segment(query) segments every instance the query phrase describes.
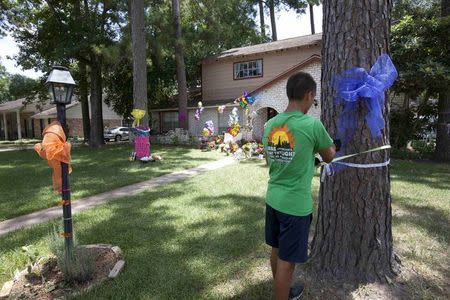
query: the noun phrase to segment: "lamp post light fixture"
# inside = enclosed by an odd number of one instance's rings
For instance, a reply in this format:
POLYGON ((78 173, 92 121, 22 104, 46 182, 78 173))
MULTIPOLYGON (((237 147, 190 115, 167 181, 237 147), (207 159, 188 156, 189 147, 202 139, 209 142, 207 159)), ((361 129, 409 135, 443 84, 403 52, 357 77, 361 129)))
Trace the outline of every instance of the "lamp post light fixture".
MULTIPOLYGON (((57 118, 64 130, 66 138, 68 137, 68 132, 66 124, 66 105, 71 103, 71 100, 75 83, 68 69, 60 66, 54 66, 47 79, 46 84, 49 88, 50 100, 50 104, 56 104, 57 112, 57 118)), ((64 226, 64 231, 63 235, 65 239, 66 257, 71 257, 73 245, 73 237, 72 222, 70 186, 69 179, 69 168, 68 164, 61 162, 62 178, 62 192, 61 190, 64 226)))

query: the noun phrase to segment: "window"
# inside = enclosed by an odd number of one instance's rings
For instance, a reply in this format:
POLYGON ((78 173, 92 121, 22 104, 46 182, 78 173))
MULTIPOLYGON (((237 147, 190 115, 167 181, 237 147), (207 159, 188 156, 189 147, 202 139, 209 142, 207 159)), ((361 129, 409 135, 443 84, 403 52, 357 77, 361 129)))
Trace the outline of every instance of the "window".
POLYGON ((166 132, 170 130, 173 130, 179 126, 178 121, 178 112, 164 112, 162 116, 163 120, 163 131, 166 132))
POLYGON ((249 78, 262 77, 263 75, 263 62, 262 58, 257 60, 244 62, 234 63, 234 79, 242 79, 249 78))

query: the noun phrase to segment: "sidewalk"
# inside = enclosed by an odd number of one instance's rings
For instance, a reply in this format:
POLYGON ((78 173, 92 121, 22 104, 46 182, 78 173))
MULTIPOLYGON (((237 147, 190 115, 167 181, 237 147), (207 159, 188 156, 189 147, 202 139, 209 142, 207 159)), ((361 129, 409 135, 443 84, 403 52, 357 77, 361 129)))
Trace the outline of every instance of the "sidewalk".
POLYGON ((34 145, 22 145, 20 146, 2 147, 0 147, 0 152, 7 152, 14 151, 29 150, 34 149, 34 145))
MULTIPOLYGON (((110 191, 80 199, 72 203, 72 215, 94 207, 119 198, 135 195, 149 189, 155 188, 160 186, 178 181, 209 171, 218 169, 233 164, 235 160, 232 158, 225 159, 209 163, 190 169, 176 172, 158 177, 142 182, 130 185, 110 191)), ((62 211, 61 207, 53 207, 0 222, 0 236, 19 229, 24 228, 43 223, 55 218, 62 217, 62 211)))

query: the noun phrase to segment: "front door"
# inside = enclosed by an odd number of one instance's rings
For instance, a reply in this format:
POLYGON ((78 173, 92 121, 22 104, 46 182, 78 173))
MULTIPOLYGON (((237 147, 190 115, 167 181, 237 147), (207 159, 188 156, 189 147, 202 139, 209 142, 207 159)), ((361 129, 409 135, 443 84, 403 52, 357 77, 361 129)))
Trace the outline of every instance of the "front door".
POLYGON ((274 109, 269 107, 267 113, 267 120, 269 120, 277 115, 279 113, 274 109))

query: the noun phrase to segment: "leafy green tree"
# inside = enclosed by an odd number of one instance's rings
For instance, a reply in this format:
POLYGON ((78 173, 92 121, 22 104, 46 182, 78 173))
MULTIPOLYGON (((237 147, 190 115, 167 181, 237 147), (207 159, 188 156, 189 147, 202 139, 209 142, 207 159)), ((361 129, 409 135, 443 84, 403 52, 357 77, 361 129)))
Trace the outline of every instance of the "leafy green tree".
MULTIPOLYGON (((444 153, 450 152, 449 146, 441 146, 447 135, 440 133, 446 130, 445 116, 450 108, 447 95, 450 84, 450 61, 448 53, 450 53, 450 17, 440 17, 441 4, 437 1, 424 2, 420 1, 398 1, 394 7, 395 17, 400 19, 392 26, 391 49, 393 58, 399 71, 399 77, 394 86, 395 92, 405 94, 405 111, 409 109, 409 99, 420 98, 423 106, 431 98, 439 99, 438 113, 441 120, 437 123, 445 125, 438 125, 437 143, 436 156, 443 160, 450 160, 444 153)), ((450 144, 444 141, 444 145, 450 144)))
POLYGON ((7 32, 8 27, 7 24, 7 16, 9 11, 12 7, 12 2, 11 4, 10 0, 0 0, 0 37, 5 36, 7 32))
POLYGON ((25 98, 33 95, 40 84, 41 83, 37 80, 18 74, 12 74, 14 75, 10 75, 9 94, 10 94, 12 99, 10 100, 17 100, 15 99, 25 98))
MULTIPOLYGON (((206 57, 217 54, 227 49, 259 43, 267 40, 258 33, 256 24, 252 17, 256 12, 251 3, 239 0, 222 1, 218 0, 185 0, 180 3, 182 36, 181 43, 184 47, 186 71, 186 79, 188 88, 194 88, 201 85, 201 61, 206 57)), ((163 108, 171 104, 170 100, 177 94, 176 69, 176 63, 174 54, 175 42, 174 36, 176 35, 173 20, 171 1, 153 0, 147 2, 148 8, 146 15, 148 52, 147 57, 148 102, 149 108, 163 108)), ((111 104, 116 112, 129 116, 132 106, 132 67, 130 46, 131 42, 128 25, 121 28, 121 39, 116 46, 115 58, 108 59, 105 68, 106 101, 111 104)))
POLYGON ((0 63, 0 103, 11 100, 10 99, 9 89, 10 81, 9 75, 6 71, 6 68, 0 63))
POLYGON ((68 1, 54 1, 23 0, 17 2, 8 20, 12 27, 12 33, 15 40, 19 42, 20 53, 16 58, 20 65, 26 68, 33 68, 47 71, 54 64, 70 65, 74 61, 84 62, 89 68, 91 104, 91 125, 90 144, 93 148, 103 144, 102 94, 103 86, 102 70, 104 65, 104 59, 109 47, 112 47, 119 38, 119 29, 124 22, 124 17, 127 6, 123 1, 72 0, 68 1))

